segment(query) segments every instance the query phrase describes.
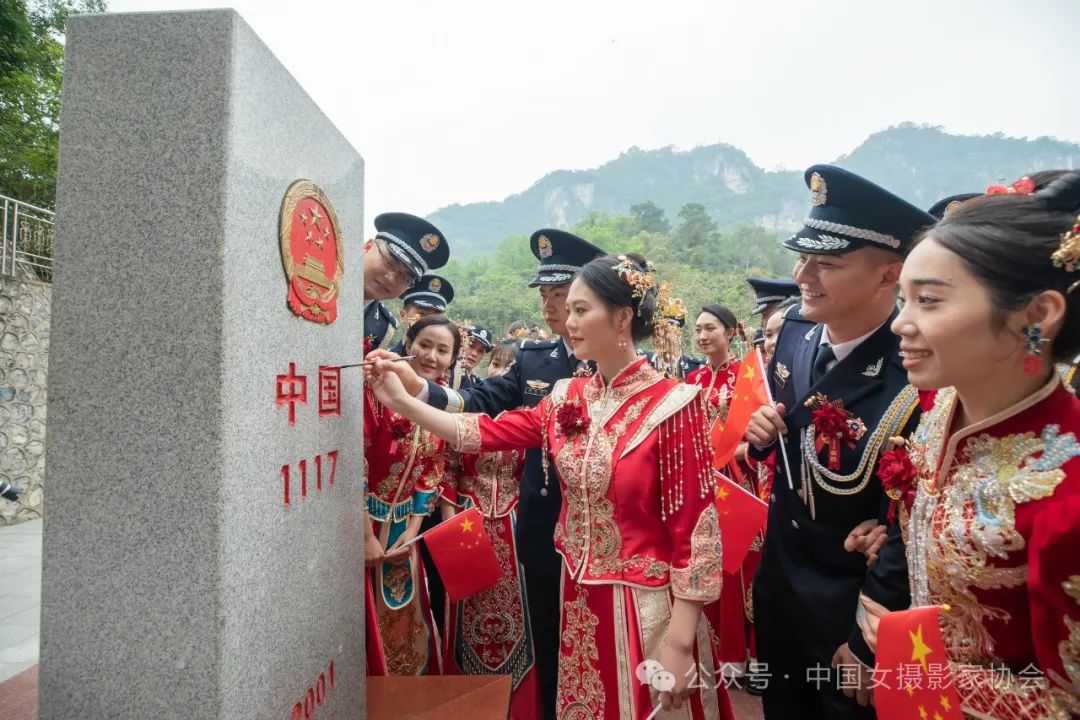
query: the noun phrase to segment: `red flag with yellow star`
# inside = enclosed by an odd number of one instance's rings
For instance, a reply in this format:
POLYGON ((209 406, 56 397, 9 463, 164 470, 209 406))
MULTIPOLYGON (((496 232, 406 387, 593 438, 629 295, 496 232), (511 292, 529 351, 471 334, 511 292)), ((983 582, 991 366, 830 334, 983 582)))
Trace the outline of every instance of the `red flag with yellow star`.
POLYGON ((745 490, 722 475, 718 474, 715 501, 723 546, 723 556, 722 561, 724 573, 734 573, 740 569, 749 551, 755 537, 765 529, 768 507, 761 499, 745 490))
POLYGON ((762 370, 763 365, 758 348, 754 348, 742 361, 729 404, 726 422, 716 421, 710 432, 710 439, 713 452, 713 467, 718 470, 723 469, 733 458, 739 445, 742 441, 751 416, 758 408, 769 403, 769 397, 762 370))
POLYGON ((491 540, 485 531, 482 517, 478 509, 474 507, 443 522, 423 534, 422 538, 437 568, 450 600, 457 601, 494 586, 502 576, 502 569, 495 554, 491 540))
POLYGON ((875 676, 874 700, 879 720, 964 720, 957 691, 954 686, 939 623, 942 607, 936 605, 885 614, 881 619, 878 629, 875 676))

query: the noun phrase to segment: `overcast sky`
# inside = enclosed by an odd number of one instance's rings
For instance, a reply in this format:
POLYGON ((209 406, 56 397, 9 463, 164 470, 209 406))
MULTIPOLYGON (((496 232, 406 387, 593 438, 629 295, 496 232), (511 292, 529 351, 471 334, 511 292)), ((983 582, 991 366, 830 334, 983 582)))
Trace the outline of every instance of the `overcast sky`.
MULTIPOLYGON (((1080 50, 1080 0, 700 0, 604 0, 440 0, 329 1, 236 0, 235 7, 366 160, 366 224, 380 211, 399 210, 425 214, 448 204, 500 199, 521 191, 551 170, 594 168, 634 145, 645 149, 727 142, 744 150, 759 166, 799 168, 849 152, 871 133, 906 120, 943 126, 947 131, 1080 140, 1080 50)), ((222 0, 109 0, 110 11, 129 11, 221 7, 222 0)))

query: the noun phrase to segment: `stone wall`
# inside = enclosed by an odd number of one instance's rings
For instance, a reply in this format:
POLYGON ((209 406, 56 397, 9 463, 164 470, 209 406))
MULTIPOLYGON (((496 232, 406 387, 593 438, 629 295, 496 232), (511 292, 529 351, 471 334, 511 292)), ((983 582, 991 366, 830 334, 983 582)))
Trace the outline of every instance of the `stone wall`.
POLYGON ((20 486, 24 492, 16 504, 0 498, 0 527, 42 517, 43 507, 44 454, 46 427, 47 376, 52 287, 38 280, 0 275, 0 479, 20 486))

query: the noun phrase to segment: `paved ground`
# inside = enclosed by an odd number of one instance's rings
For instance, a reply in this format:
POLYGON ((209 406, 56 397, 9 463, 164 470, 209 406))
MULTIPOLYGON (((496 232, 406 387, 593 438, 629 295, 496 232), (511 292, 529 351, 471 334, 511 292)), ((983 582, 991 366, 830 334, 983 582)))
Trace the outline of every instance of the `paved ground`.
POLYGON ((38 663, 39 650, 42 520, 38 520, 0 528, 0 682, 16 675, 38 663))
MULTIPOLYGON (((0 527, 0 684, 38 664, 39 650, 42 520, 37 520, 9 527, 0 527)), ((14 700, 25 700, 26 707, 19 706, 17 717, 30 719, 36 716, 36 676, 31 673, 0 690, 0 697, 5 697, 6 711, 15 711, 14 700), (8 691, 9 697, 4 696, 4 691, 8 691)), ((761 716, 760 701, 740 691, 732 691, 732 700, 737 720, 759 720, 761 716)))

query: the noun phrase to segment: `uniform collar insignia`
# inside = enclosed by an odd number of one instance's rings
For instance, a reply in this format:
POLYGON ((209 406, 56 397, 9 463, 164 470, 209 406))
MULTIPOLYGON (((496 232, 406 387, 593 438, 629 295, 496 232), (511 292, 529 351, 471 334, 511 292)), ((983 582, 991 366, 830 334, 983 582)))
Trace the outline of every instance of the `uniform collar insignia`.
POLYGON ((813 333, 816 328, 812 327, 804 336, 804 340, 808 341, 812 340, 813 333))
POLYGON ((862 375, 869 377, 878 377, 880 374, 883 366, 884 358, 880 358, 874 363, 870 365, 863 371, 862 375))

